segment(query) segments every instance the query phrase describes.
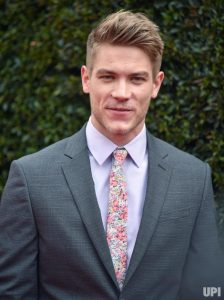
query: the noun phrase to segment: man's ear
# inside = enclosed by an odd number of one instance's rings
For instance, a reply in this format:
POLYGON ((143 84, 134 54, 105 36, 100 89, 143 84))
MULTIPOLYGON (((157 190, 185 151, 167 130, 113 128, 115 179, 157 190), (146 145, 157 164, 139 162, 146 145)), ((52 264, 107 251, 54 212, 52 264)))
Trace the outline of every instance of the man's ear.
POLYGON ((90 77, 88 69, 84 64, 81 68, 81 74, 82 82, 83 92, 85 93, 89 93, 90 79, 90 77))
POLYGON ((164 78, 164 72, 160 71, 156 76, 154 80, 153 85, 152 97, 153 99, 157 97, 159 91, 164 78))

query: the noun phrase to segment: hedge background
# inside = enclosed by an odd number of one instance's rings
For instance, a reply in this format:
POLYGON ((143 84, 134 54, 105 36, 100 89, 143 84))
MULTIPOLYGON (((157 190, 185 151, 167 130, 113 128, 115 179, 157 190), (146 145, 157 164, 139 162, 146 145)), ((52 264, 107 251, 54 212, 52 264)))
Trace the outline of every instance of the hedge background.
POLYGON ((85 63, 85 46, 88 33, 98 20, 107 14, 123 8, 143 12, 160 26, 165 45, 164 61, 162 67, 167 75, 159 96, 152 104, 147 119, 147 126, 153 134, 209 162, 213 170, 213 179, 220 219, 220 224, 224 226, 224 197, 220 196, 224 190, 224 90, 223 86, 224 68, 224 5, 222 0, 149 1, 139 0, 110 1, 106 0, 63 0, 38 0, 34 1, 26 0, 0 1, 0 131, 0 174, 0 194, 7 178, 10 162, 14 159, 42 148, 77 131, 89 117, 89 100, 82 92, 80 77, 80 66, 85 63))

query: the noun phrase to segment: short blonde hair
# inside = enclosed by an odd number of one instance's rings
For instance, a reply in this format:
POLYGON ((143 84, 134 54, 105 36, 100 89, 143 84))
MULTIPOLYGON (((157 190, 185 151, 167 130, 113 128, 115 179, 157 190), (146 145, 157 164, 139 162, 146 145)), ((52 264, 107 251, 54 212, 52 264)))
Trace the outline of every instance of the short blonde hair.
POLYGON ((144 14, 140 13, 135 13, 128 11, 121 10, 115 13, 109 15, 99 23, 97 27, 89 34, 87 42, 87 51, 86 62, 87 66, 91 70, 93 66, 93 62, 96 52, 97 47, 104 43, 108 43, 113 45, 130 46, 135 46, 143 50, 147 54, 151 61, 153 65, 153 76, 155 76, 159 71, 161 67, 162 57, 164 45, 159 33, 159 27, 145 16, 144 14))

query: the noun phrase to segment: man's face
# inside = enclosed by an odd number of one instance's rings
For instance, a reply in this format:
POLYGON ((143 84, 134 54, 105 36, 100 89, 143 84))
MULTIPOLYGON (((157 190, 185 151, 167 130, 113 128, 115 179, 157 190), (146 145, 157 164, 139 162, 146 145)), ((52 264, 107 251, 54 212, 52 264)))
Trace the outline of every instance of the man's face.
POLYGON ((90 94, 91 115, 91 119, 94 126, 103 134, 118 145, 124 145, 130 141, 140 132, 143 127, 151 98, 155 98, 157 95, 164 76, 163 72, 159 72, 155 78, 152 77, 152 64, 149 58, 144 51, 136 47, 128 46, 119 46, 108 44, 102 44, 98 48, 93 61, 91 71, 85 66, 81 68, 83 91, 90 94))

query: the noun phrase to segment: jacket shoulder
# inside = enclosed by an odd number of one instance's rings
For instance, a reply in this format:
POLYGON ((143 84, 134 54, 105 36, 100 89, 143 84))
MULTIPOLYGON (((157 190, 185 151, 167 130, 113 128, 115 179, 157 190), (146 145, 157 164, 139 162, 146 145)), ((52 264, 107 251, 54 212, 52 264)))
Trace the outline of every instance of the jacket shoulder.
POLYGON ((41 161, 45 161, 49 160, 53 161, 56 160, 60 160, 60 159, 64 153, 67 143, 70 138, 71 137, 69 137, 62 140, 56 142, 34 153, 26 155, 18 159, 17 158, 17 162, 23 165, 24 164, 29 164, 30 162, 34 163, 35 162, 37 163, 41 161))
POLYGON ((50 168, 54 165, 66 161, 66 156, 72 157, 78 152, 80 152, 85 146, 85 126, 83 128, 71 136, 63 139, 52 144, 32 154, 27 155, 20 158, 14 161, 25 168, 33 168, 37 167, 39 170, 40 166, 46 169, 49 167, 50 168))
POLYGON ((151 136, 150 141, 157 153, 158 153, 163 157, 167 156, 169 162, 175 165, 183 165, 188 166, 192 168, 200 168, 200 167, 204 168, 205 166, 205 162, 195 156, 180 149, 171 144, 156 137, 152 135, 151 136))

